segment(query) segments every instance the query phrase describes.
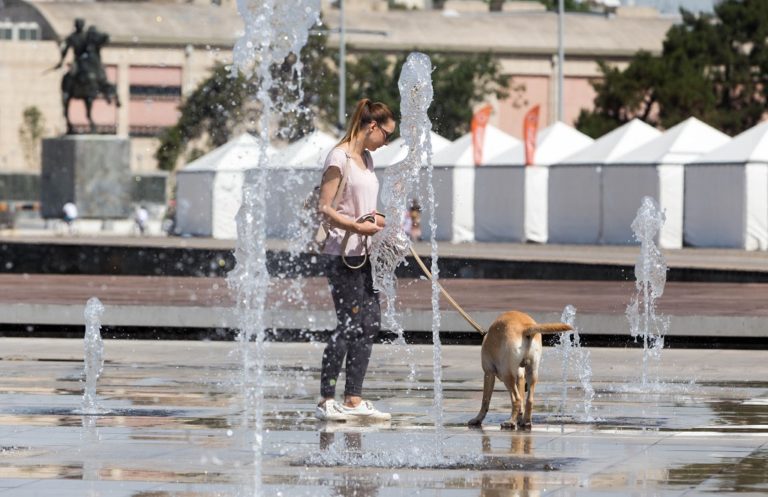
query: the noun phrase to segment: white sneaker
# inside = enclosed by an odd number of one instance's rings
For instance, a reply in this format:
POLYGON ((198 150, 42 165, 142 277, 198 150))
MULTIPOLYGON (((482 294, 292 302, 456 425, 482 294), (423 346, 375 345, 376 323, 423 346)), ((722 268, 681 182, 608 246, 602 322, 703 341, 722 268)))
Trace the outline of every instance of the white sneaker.
POLYGON ((382 412, 376 409, 370 401, 363 400, 357 407, 348 407, 342 404, 339 407, 346 417, 346 419, 379 421, 387 421, 391 420, 391 414, 389 413, 382 412))
POLYGON ((316 407, 315 415, 317 419, 325 421, 345 421, 350 418, 343 410, 341 404, 338 404, 334 399, 328 399, 323 404, 316 407))

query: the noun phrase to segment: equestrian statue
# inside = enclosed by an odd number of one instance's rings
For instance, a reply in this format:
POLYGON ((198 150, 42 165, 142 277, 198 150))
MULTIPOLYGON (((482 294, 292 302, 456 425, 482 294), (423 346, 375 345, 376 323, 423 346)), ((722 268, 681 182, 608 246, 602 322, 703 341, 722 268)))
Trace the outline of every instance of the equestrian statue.
POLYGON ((90 127, 90 132, 95 134, 96 128, 91 113, 93 102, 99 95, 103 95, 109 105, 114 97, 117 107, 121 105, 117 94, 115 85, 108 81, 101 59, 100 50, 109 40, 109 36, 99 31, 92 25, 84 30, 85 23, 84 19, 79 18, 75 20, 75 31, 68 36, 61 44, 61 55, 59 63, 53 69, 61 68, 67 53, 71 47, 74 56, 73 61, 68 71, 64 74, 61 83, 63 110, 67 125, 67 134, 74 134, 74 129, 69 118, 69 103, 71 99, 80 99, 85 102, 86 112, 90 127))

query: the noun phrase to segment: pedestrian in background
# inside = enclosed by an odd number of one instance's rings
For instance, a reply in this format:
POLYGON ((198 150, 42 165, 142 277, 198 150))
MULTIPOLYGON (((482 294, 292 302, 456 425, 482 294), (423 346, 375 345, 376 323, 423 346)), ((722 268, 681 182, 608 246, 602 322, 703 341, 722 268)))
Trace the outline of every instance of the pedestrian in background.
POLYGON ((77 207, 74 202, 68 201, 63 205, 62 210, 63 221, 64 221, 67 227, 67 231, 69 235, 74 235, 74 224, 78 217, 78 211, 77 207))
POLYGON ((134 217, 135 225, 138 230, 140 236, 144 235, 147 228, 148 218, 149 220, 149 214, 147 210, 143 205, 139 205, 135 211, 134 217))

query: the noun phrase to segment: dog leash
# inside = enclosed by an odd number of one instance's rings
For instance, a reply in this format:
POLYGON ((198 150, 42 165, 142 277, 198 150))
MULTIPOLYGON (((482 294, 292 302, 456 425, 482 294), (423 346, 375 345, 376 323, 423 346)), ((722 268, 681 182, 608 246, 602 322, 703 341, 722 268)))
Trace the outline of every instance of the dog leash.
MULTIPOLYGON (((484 337, 488 332, 481 326, 467 313, 460 306, 451 296, 440 283, 438 280, 436 283, 443 294, 449 302, 470 325, 484 337)), ((416 252, 412 244, 409 244, 409 248, 412 255, 426 276, 431 280, 433 275, 431 273, 420 257, 416 252)))
MULTIPOLYGON (((484 337, 488 332, 472 318, 455 300, 442 285, 438 280, 437 282, 438 288, 449 302, 470 325, 484 337)), ((360 269, 366 262, 368 257, 367 236, 362 237, 362 242, 364 249, 363 261, 358 265, 352 265, 347 262, 345 255, 346 247, 350 237, 350 233, 348 230, 343 238, 341 251, 344 264, 351 269, 360 269)), ((415 250, 412 244, 409 244, 410 251, 417 263, 428 279, 432 280, 432 274, 415 250)), ((371 214, 367 214, 358 218, 357 222, 375 222, 375 217, 371 214)))
MULTIPOLYGON (((368 236, 361 236, 361 242, 364 248, 363 259, 359 265, 353 265, 348 262, 346 258, 346 249, 351 233, 350 231, 346 231, 341 244, 341 255, 343 263, 350 269, 359 269, 363 267, 367 261, 368 257, 368 236)), ((366 222, 376 222, 374 214, 365 214, 355 221, 359 223, 366 222)))

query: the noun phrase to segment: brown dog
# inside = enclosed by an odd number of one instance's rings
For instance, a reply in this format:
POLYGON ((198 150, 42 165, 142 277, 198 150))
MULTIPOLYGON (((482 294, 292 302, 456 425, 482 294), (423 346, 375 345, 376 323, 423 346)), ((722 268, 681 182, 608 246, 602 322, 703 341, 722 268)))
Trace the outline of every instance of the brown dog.
POLYGON ((481 354, 484 377, 483 397, 480 411, 477 416, 468 422, 469 425, 480 425, 487 413, 497 376, 504 383, 511 396, 512 404, 511 418, 501 424, 502 428, 516 429, 521 428, 530 428, 534 394, 537 381, 542 349, 541 333, 557 333, 572 330, 572 326, 562 323, 537 324, 528 314, 516 311, 501 314, 491 326, 483 340, 481 354), (522 400, 527 383, 528 389, 524 412, 522 408, 522 400))

